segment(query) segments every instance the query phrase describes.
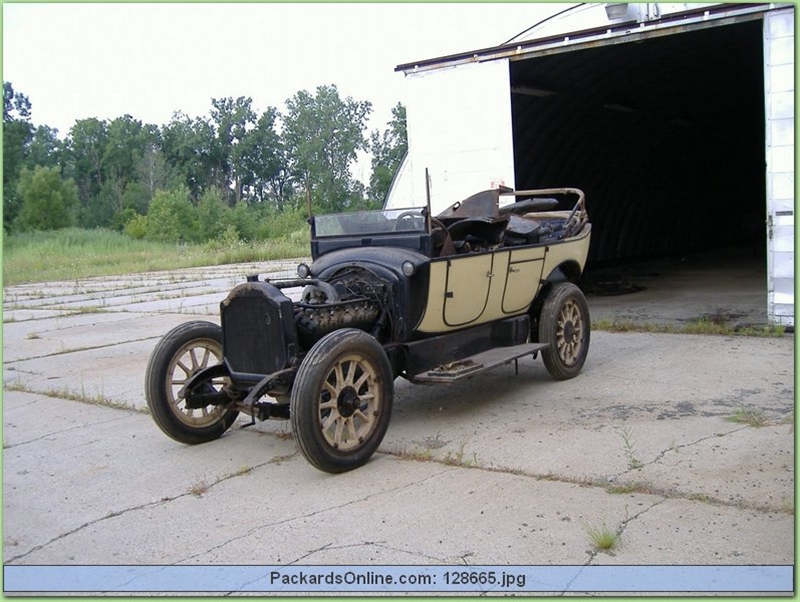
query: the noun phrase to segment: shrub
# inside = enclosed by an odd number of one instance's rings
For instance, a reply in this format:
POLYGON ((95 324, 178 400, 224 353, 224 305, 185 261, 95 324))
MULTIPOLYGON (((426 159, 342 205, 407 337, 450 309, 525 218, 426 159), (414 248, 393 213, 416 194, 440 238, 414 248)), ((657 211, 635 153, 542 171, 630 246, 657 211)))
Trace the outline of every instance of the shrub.
POLYGON ((224 202, 221 194, 218 189, 210 189, 203 194, 199 201, 196 209, 197 213, 199 234, 202 240, 208 241, 217 239, 223 236, 228 228, 232 227, 232 219, 230 207, 224 202))
POLYGON ((36 166, 33 171, 26 168, 22 169, 17 189, 18 194, 22 200, 22 206, 16 224, 21 231, 41 230, 54 230, 74 225, 74 211, 78 204, 77 187, 72 179, 63 180, 58 167, 51 168, 36 166))
POLYGON ((147 233, 148 219, 146 215, 139 215, 137 214, 124 224, 123 232, 134 239, 144 239, 147 233))
POLYGON ((175 190, 167 191, 158 191, 151 202, 147 216, 146 239, 164 242, 184 242, 202 240, 198 233, 196 210, 189 199, 189 192, 184 186, 175 190))

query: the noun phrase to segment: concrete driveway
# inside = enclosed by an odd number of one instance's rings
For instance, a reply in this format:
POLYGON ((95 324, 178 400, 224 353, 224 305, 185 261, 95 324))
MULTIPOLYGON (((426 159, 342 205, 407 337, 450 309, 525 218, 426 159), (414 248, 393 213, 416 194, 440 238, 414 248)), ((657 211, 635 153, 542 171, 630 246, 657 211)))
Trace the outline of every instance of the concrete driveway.
MULTIPOLYGON (((594 332, 584 372, 572 381, 553 382, 540 360, 525 360, 458 385, 425 387, 397 380, 393 420, 379 452, 365 467, 337 476, 317 472, 297 451, 288 422, 273 421, 242 429, 244 418, 218 441, 194 447, 178 444, 161 433, 147 414, 142 387, 146 362, 159 337, 181 322, 198 319, 218 322, 218 303, 247 273, 290 273, 296 263, 240 265, 4 288, 3 367, 3 557, 6 568, 27 565, 376 565, 429 566, 784 565, 794 565, 794 339, 594 332), (615 541, 610 551, 598 548, 591 535, 606 529, 615 541)), ((607 298, 589 298, 593 318, 611 305, 607 298)), ((675 590, 675 583, 653 583, 652 591, 675 590)))

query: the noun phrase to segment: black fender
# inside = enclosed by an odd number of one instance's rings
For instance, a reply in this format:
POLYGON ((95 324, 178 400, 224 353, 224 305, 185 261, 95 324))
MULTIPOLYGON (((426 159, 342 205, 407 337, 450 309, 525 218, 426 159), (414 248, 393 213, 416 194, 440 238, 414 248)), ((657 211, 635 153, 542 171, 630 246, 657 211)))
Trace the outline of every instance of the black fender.
POLYGON ((541 287, 534 301, 528 311, 530 317, 531 331, 530 329, 531 342, 538 342, 539 338, 539 325, 542 309, 549 290, 555 283, 568 282, 576 283, 581 276, 582 270, 579 264, 574 261, 567 261, 557 266, 545 277, 541 281, 541 287))
POLYGON ((582 270, 579 264, 574 261, 566 261, 555 268, 543 279, 542 284, 545 286, 555 283, 562 282, 569 282, 576 283, 581 276, 582 270))
POLYGON ((386 284, 389 290, 389 301, 388 308, 391 314, 392 333, 390 339, 382 343, 406 341, 411 335, 411 330, 421 317, 427 297, 429 275, 428 266, 430 258, 423 254, 410 249, 390 247, 358 247, 333 251, 318 258, 310 267, 310 275, 320 280, 327 281, 343 270, 352 269, 364 270, 386 284))

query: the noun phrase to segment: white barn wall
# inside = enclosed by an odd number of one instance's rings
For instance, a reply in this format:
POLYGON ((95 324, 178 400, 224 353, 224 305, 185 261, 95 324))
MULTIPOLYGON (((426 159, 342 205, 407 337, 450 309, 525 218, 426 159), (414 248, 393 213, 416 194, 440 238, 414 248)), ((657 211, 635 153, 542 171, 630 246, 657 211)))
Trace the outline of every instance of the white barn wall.
POLYGON ((768 13, 765 17, 764 26, 767 191, 768 256, 768 316, 771 323, 794 325, 794 172, 795 168, 794 145, 794 9, 768 13))
POLYGON ((408 162, 389 195, 386 207, 422 206, 426 203, 425 172, 427 168, 430 178, 431 203, 434 214, 477 192, 503 185, 514 187, 514 165, 508 61, 505 59, 407 75, 407 108, 409 153, 408 162))

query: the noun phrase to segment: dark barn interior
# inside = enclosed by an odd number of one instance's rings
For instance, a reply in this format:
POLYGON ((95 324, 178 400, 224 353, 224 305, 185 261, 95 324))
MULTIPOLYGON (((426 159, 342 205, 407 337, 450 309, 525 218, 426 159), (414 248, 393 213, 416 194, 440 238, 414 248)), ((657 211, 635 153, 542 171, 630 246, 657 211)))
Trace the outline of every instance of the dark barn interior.
POLYGON ((765 133, 762 21, 755 20, 621 43, 603 45, 511 61, 513 132, 517 189, 572 185, 584 189, 594 230, 589 265, 672 256, 731 247, 746 248, 763 255, 766 246, 765 133))

